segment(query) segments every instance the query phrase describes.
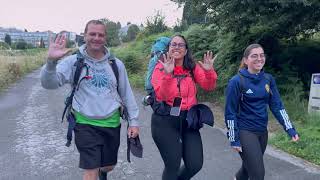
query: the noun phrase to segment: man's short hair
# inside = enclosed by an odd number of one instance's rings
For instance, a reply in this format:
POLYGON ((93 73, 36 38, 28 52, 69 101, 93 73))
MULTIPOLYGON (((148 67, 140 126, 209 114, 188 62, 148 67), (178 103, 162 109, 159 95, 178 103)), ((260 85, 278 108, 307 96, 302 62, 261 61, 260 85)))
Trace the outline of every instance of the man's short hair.
POLYGON ((88 27, 89 24, 102 25, 105 27, 106 30, 106 25, 100 20, 89 20, 91 21, 87 22, 87 24, 86 24, 84 33, 87 33, 88 27))

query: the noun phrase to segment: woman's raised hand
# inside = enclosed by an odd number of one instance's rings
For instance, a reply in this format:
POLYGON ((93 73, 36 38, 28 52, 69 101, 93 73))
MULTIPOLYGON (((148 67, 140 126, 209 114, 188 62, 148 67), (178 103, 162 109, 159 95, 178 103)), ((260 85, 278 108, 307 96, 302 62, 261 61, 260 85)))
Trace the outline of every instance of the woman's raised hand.
POLYGON ((168 74, 173 72, 175 64, 175 62, 174 58, 171 58, 168 53, 167 54, 163 54, 163 61, 159 60, 157 61, 159 62, 163 65, 165 72, 168 74))
POLYGON ((58 60, 62 58, 64 56, 69 52, 72 50, 66 48, 67 39, 65 34, 58 34, 54 41, 50 34, 50 42, 48 50, 48 57, 46 57, 50 60, 58 60))
POLYGON ((199 61, 200 66, 204 69, 206 70, 210 70, 213 69, 213 64, 217 56, 214 56, 212 51, 208 51, 204 54, 203 61, 204 62, 199 61))

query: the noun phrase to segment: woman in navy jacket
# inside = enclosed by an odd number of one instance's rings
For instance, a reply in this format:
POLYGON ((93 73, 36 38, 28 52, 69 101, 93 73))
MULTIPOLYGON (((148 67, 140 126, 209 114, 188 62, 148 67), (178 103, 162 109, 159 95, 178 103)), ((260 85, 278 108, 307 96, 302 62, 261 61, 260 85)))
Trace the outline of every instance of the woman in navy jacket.
POLYGON ((271 75, 264 72, 263 67, 265 63, 265 55, 262 46, 258 44, 251 44, 245 49, 240 67, 239 73, 231 78, 228 84, 226 95, 225 118, 225 122, 228 129, 227 135, 233 149, 240 153, 242 161, 242 166, 236 174, 235 180, 263 180, 264 178, 265 172, 263 160, 263 155, 267 146, 268 134, 267 128, 268 118, 267 104, 273 113, 273 114, 293 141, 298 141, 299 137, 287 114, 282 102, 274 79, 271 75))

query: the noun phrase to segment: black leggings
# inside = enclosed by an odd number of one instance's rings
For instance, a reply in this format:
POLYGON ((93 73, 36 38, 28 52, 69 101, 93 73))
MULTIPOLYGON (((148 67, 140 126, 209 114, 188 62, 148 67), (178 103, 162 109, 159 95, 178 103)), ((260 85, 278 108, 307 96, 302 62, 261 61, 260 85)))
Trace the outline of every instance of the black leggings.
POLYGON ((162 180, 188 180, 192 178, 195 174, 201 170, 203 163, 203 151, 202 142, 199 130, 192 130, 187 128, 187 123, 185 117, 163 116, 158 115, 154 113, 152 116, 151 129, 153 139, 159 150, 164 163, 164 170, 162 176, 162 180), (182 158, 184 162, 184 166, 180 168, 181 160, 182 158), (180 127, 182 127, 182 131, 180 131, 180 127))
POLYGON ((263 132, 252 132, 244 130, 240 130, 240 139, 242 150, 243 151, 239 153, 241 157, 242 161, 242 166, 238 172, 237 171, 236 178, 238 180, 264 180, 265 172, 264 164, 263 159, 263 155, 266 149, 268 138, 268 133, 267 131, 263 132))

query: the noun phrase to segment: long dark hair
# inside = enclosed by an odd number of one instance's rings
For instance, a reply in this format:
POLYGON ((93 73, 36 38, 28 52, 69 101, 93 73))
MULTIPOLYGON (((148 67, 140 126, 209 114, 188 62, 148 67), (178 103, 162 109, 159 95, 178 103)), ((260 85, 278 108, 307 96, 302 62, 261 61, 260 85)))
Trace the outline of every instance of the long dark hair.
POLYGON ((239 68, 239 70, 243 68, 247 68, 247 66, 244 62, 244 59, 249 57, 250 54, 252 49, 258 48, 262 48, 263 50, 263 47, 259 44, 250 44, 244 51, 243 55, 239 68))
POLYGON ((178 34, 173 36, 172 36, 167 48, 167 52, 169 49, 169 47, 173 38, 175 37, 179 37, 181 38, 185 41, 187 53, 184 57, 183 64, 183 68, 191 71, 192 72, 195 67, 196 64, 195 64, 192 54, 191 49, 189 49, 188 43, 186 39, 183 35, 178 34))

